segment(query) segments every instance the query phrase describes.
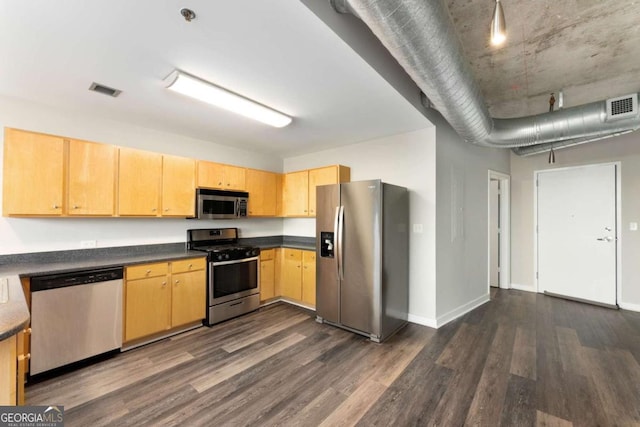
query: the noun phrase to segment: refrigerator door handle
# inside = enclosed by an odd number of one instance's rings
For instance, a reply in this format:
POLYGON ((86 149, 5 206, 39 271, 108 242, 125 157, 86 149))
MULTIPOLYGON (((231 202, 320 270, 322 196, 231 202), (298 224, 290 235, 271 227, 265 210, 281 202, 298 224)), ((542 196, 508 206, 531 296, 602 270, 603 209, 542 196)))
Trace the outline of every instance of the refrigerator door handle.
POLYGON ((338 235, 339 229, 339 217, 340 207, 336 206, 334 222, 334 238, 336 262, 336 274, 337 280, 340 280, 340 256, 339 239, 338 235))
POLYGON ((339 206, 339 213, 338 228, 336 237, 338 244, 337 249, 338 247, 338 255, 337 253, 338 260, 338 264, 339 280, 344 280, 344 274, 343 251, 343 239, 344 217, 344 206, 339 206))

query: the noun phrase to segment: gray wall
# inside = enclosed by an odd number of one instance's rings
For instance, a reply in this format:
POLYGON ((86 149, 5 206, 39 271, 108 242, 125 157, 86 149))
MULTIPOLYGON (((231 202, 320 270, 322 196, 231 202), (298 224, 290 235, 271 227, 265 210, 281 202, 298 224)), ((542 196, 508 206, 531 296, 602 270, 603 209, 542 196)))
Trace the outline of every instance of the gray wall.
POLYGON ((640 311, 640 287, 638 283, 640 276, 640 231, 629 231, 629 222, 640 222, 640 133, 636 132, 592 143, 556 151, 556 163, 552 165, 548 164, 548 154, 526 157, 511 156, 511 174, 512 196, 511 230, 512 246, 511 272, 512 284, 519 288, 535 291, 534 264, 534 186, 533 181, 534 171, 548 169, 620 161, 621 165, 621 254, 621 280, 622 300, 618 303, 623 307, 640 311))
POLYGON ((488 270, 488 170, 510 174, 510 157, 509 150, 480 147, 464 142, 449 125, 433 117, 436 127, 436 281, 437 296, 436 305, 438 324, 444 323, 489 299, 487 282, 488 270))

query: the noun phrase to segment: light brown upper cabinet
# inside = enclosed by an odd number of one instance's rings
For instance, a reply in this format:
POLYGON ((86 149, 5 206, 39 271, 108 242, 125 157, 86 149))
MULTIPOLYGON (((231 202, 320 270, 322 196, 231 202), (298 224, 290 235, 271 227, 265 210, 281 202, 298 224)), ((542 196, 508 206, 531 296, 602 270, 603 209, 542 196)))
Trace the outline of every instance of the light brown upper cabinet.
POLYGON ((75 140, 69 140, 68 169, 68 200, 67 213, 71 216, 113 216, 115 212, 115 181, 117 158, 117 148, 111 145, 75 140))
POLYGON ((277 200, 277 182, 279 174, 270 172, 252 169, 246 169, 246 189, 249 194, 249 216, 276 216, 277 212, 276 208, 277 200))
POLYGON ((127 148, 120 148, 119 155, 119 168, 118 181, 119 185, 118 198, 119 202, 118 213, 122 216, 157 216, 160 203, 160 189, 162 181, 162 155, 155 153, 127 148))
POLYGON ((232 190, 239 190, 244 191, 246 186, 245 179, 245 168, 205 161, 198 161, 198 177, 197 182, 199 187, 232 190))
POLYGON ((17 215, 58 216, 63 214, 65 179, 64 171, 65 155, 65 143, 64 138, 7 128, 5 129, 4 148, 3 183, 3 216, 17 215))
POLYGON ((283 216, 316 216, 316 186, 321 185, 335 184, 342 182, 348 182, 350 179, 350 168, 338 165, 308 170, 288 173, 284 175, 283 190, 283 216))
POLYGON ((196 164, 193 159, 164 155, 162 159, 162 216, 193 217, 195 210, 195 182, 196 164))

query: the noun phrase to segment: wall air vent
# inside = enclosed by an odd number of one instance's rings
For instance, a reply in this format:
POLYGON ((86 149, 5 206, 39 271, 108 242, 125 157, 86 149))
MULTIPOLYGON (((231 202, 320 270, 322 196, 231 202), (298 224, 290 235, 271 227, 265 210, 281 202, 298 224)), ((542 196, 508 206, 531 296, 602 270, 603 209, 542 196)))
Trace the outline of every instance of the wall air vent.
POLYGON ((122 91, 105 86, 98 83, 93 82, 90 87, 89 90, 102 94, 107 95, 113 97, 117 97, 122 91))
POLYGON ((620 97, 608 99, 606 100, 607 116, 608 121, 621 119, 631 117, 636 117, 638 114, 638 100, 637 93, 627 95, 620 97))

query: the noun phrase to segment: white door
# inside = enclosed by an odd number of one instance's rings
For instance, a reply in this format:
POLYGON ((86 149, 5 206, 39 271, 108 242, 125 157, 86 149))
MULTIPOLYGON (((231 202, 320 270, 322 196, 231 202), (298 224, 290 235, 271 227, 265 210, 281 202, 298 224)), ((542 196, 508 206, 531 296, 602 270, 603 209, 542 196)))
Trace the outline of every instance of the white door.
POLYGON ((500 180, 490 180, 489 200, 490 200, 489 214, 490 240, 489 238, 490 252, 490 261, 489 265, 490 273, 490 286, 495 287, 500 287, 500 276, 499 272, 500 268, 500 200, 500 180))
POLYGON ((538 290, 580 299, 612 305, 616 303, 616 164, 606 164, 547 171, 537 173, 538 290))

